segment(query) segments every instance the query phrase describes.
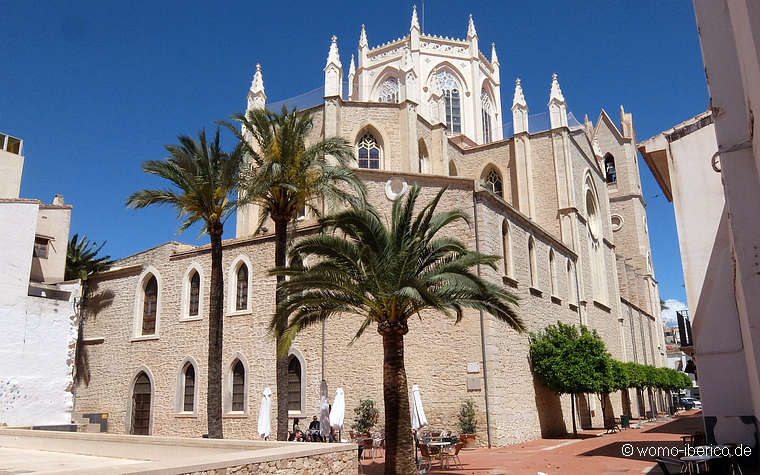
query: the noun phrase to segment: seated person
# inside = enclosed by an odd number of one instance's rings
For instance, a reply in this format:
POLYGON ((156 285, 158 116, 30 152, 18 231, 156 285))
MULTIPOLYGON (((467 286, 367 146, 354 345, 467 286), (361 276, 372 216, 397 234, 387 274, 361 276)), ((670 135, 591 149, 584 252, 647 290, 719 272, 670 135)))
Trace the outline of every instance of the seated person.
POLYGON ((304 442, 304 434, 302 431, 298 430, 295 433, 295 441, 298 442, 304 442))
POLYGON ((309 431, 319 431, 320 429, 320 423, 316 415, 315 415, 308 428, 309 431))

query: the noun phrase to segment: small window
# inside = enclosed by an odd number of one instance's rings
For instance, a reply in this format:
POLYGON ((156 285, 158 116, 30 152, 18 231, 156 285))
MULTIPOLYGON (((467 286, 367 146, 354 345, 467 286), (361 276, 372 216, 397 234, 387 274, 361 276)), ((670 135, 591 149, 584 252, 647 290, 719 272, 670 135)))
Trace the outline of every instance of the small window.
POLYGON ((372 134, 366 133, 357 145, 357 151, 359 168, 374 169, 380 169, 380 159, 381 151, 377 141, 372 134))
POLYGON ((604 166, 606 181, 608 183, 612 183, 616 182, 616 171, 614 157, 609 153, 605 155, 604 162, 604 166))
POLYGON ((300 221, 301 220, 305 220, 307 211, 306 210, 306 206, 304 205, 298 209, 296 216, 296 219, 300 221))
POLYGON ((451 160, 450 159, 448 169, 449 167, 449 176, 458 176, 457 173, 457 169, 455 164, 453 160, 451 160))
POLYGON ((130 432, 134 435, 150 435, 151 392, 152 394, 150 378, 142 371, 135 380, 133 389, 132 406, 132 418, 130 432))
POLYGON ((143 299, 142 335, 150 335, 155 334, 155 330, 157 309, 158 285, 155 276, 151 276, 147 282, 143 290, 144 294, 143 299))
POLYGON ((575 302, 575 296, 577 291, 576 286, 575 279, 575 275, 572 269, 572 265, 570 260, 568 259, 566 264, 566 268, 568 287, 567 300, 570 302, 575 302))
POLYGON ((21 148, 21 140, 7 135, 6 151, 10 152, 10 153, 19 155, 21 148))
POLYGON ((236 310, 244 310, 248 308, 248 270, 246 265, 241 263, 241 264, 237 271, 236 300, 236 310))
POLYGON ((509 229, 509 222, 505 219, 502 224, 502 244, 504 267, 504 273, 508 276, 512 275, 512 268, 511 245, 511 239, 509 229))
POLYGON ((529 267, 531 287, 537 288, 537 283, 535 246, 533 237, 531 236, 528 241, 529 261, 529 267))
POLYGON ((484 186, 490 191, 498 196, 503 197, 503 185, 502 176, 496 168, 492 166, 489 168, 484 177, 484 186))
POLYGON ((555 256, 552 248, 549 253, 549 264, 551 284, 551 296, 557 296, 558 289, 557 288, 557 281, 555 269, 555 256))
POLYGON ((191 363, 187 363, 185 367, 184 376, 183 406, 183 412, 193 412, 195 408, 195 371, 194 367, 191 363))
POLYGON ((48 250, 49 240, 44 238, 36 237, 34 243, 33 256, 42 259, 48 259, 48 250))
POLYGON ((199 312, 200 292, 200 277, 198 272, 194 271, 192 276, 190 280, 190 288, 189 311, 189 316, 198 316, 199 312))
POLYGON ((418 142, 418 163, 419 173, 430 173, 430 166, 427 148, 423 140, 421 138, 418 142))
POLYGON ((288 367, 288 410, 293 411, 301 411, 301 387, 302 375, 300 362, 295 355, 291 355, 288 367))
POLYGON ((612 215, 611 218, 611 223, 612 229, 613 231, 617 231, 622 228, 623 222, 623 218, 619 215, 612 215))
POLYGON ((232 397, 231 410, 237 412, 242 412, 246 409, 244 408, 245 392, 245 370, 243 364, 240 360, 237 360, 233 367, 232 374, 232 397))

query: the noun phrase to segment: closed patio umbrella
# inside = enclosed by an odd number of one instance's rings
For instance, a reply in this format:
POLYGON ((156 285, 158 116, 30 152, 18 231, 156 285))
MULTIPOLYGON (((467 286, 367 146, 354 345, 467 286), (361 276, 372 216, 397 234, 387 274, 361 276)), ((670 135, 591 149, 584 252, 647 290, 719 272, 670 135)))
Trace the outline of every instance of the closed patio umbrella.
POLYGON ((330 425, 334 430, 339 431, 339 437, 340 439, 340 434, 343 424, 345 412, 345 401, 343 388, 338 387, 336 391, 331 410, 329 420, 330 425))
POLYGON ((329 437, 330 429, 330 408, 328 398, 328 390, 326 381, 323 380, 320 388, 320 433, 322 437, 326 439, 329 437))
POLYGON ((263 396, 261 402, 258 418, 258 434, 265 439, 267 439, 271 432, 271 397, 272 393, 270 387, 265 387, 263 391, 263 396))
POLYGON ((415 384, 412 389, 412 394, 410 407, 411 417, 411 426, 415 433, 415 459, 417 460, 416 432, 421 428, 427 425, 427 421, 422 404, 420 393, 418 386, 415 384))

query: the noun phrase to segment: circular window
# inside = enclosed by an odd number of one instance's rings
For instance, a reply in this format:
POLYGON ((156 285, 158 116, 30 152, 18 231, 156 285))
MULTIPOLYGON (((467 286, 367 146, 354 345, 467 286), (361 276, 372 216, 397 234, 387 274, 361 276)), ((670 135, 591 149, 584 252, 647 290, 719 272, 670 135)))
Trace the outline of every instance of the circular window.
POLYGON ((623 220, 622 216, 618 215, 612 215, 611 218, 612 231, 617 231, 621 228, 623 224, 623 220))
POLYGON ((393 177, 388 179, 385 185, 385 194, 389 200, 394 200, 405 193, 408 189, 408 185, 405 179, 401 177, 393 177))

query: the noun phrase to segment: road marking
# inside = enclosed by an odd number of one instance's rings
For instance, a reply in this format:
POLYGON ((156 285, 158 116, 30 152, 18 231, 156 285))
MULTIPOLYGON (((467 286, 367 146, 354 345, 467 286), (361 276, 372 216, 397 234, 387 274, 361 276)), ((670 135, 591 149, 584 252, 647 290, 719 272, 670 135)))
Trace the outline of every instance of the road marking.
POLYGON ((553 446, 547 447, 540 449, 543 451, 547 451, 556 449, 565 446, 582 441, 583 439, 577 439, 575 440, 569 440, 553 446))

